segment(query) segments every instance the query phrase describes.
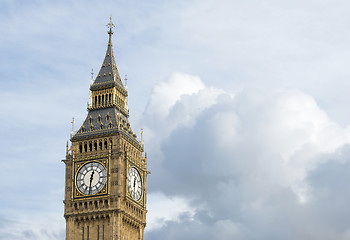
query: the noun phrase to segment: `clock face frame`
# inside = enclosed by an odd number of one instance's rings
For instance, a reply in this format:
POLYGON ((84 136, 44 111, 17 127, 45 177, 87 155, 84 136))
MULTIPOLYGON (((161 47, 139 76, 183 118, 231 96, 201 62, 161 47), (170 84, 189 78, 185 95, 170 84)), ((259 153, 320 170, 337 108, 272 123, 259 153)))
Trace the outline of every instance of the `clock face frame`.
POLYGON ((142 180, 141 176, 138 170, 134 167, 130 167, 128 171, 128 190, 130 195, 132 199, 139 202, 142 196, 142 188, 143 190, 142 180))
POLYGON ((84 195, 93 195, 99 193, 101 190, 105 185, 107 181, 107 174, 106 169, 101 163, 94 161, 87 163, 83 165, 78 169, 75 182, 78 190, 84 195))

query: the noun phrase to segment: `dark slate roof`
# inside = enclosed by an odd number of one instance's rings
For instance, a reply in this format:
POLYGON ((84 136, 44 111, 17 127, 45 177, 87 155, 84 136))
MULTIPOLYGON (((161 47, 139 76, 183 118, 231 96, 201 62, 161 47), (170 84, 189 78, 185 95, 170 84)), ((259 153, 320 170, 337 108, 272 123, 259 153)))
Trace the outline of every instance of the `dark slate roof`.
POLYGON ((75 141, 97 137, 100 137, 114 135, 118 133, 121 134, 131 142, 135 144, 141 150, 143 150, 142 144, 140 142, 137 138, 136 134, 134 134, 130 126, 129 120, 114 107, 110 107, 112 108, 107 108, 94 110, 90 110, 85 120, 79 130, 75 133, 71 139, 71 141, 75 141))
POLYGON ((121 90, 121 92, 126 94, 126 91, 121 80, 115 60, 114 54, 113 51, 112 36, 112 32, 109 32, 109 38, 108 45, 105 57, 103 63, 99 72, 95 79, 94 83, 92 84, 90 89, 93 90, 103 89, 104 88, 116 86, 121 90))

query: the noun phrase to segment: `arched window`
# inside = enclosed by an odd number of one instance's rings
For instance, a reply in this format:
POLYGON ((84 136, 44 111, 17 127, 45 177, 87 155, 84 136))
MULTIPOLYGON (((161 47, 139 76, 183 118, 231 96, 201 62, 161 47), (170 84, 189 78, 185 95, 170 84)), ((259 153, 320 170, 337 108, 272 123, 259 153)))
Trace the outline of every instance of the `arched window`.
POLYGON ((102 140, 101 142, 100 140, 99 145, 100 150, 102 150, 102 140))
POLYGON ((95 140, 94 145, 94 150, 97 150, 97 142, 95 140))
POLYGON ((94 106, 96 107, 97 103, 97 96, 95 96, 94 106))
POLYGON ((107 139, 106 141, 105 139, 104 144, 105 149, 107 149, 108 144, 107 143, 107 139))
POLYGON ((104 95, 102 95, 102 105, 104 105, 104 95))
POLYGON ((112 123, 110 121, 109 125, 109 128, 112 128, 112 123))
POLYGON ((103 129, 103 124, 101 122, 100 129, 103 129))
POLYGON ((79 152, 82 153, 83 148, 82 147, 82 143, 80 143, 79 146, 79 152))
POLYGON ((98 106, 102 105, 101 104, 101 96, 99 94, 98 99, 98 106))
POLYGON ((89 142, 89 151, 92 151, 92 144, 93 143, 89 142))
POLYGON ((87 152, 87 143, 84 143, 84 152, 87 152))

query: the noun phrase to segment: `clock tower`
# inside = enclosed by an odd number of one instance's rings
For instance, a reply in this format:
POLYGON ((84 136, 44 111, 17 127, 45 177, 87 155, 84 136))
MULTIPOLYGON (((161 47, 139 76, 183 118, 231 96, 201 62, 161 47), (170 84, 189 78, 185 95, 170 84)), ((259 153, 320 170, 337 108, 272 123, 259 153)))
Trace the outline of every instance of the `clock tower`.
POLYGON ((110 19, 108 33, 109 39, 106 54, 100 70, 90 88, 90 96, 87 117, 77 132, 71 135, 71 147, 67 146, 66 160, 62 160, 65 164, 65 185, 64 216, 66 220, 66 240, 143 240, 146 223, 147 161, 147 157, 143 152, 143 142, 138 140, 129 123, 129 112, 127 108, 127 88, 123 84, 118 71, 113 52, 112 38, 114 25, 110 19))

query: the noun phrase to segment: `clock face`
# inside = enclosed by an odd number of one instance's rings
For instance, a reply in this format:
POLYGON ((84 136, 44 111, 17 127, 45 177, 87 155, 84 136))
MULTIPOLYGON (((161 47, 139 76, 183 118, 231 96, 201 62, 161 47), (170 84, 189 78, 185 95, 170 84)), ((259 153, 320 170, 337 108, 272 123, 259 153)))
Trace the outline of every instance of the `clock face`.
POLYGON ((97 162, 89 162, 81 167, 78 172, 76 179, 76 184, 80 192, 86 195, 92 195, 97 193, 103 188, 105 184, 107 179, 107 175, 106 170, 103 165, 97 162))
POLYGON ((128 174, 128 189, 130 194, 133 199, 137 201, 140 200, 142 193, 142 182, 141 177, 137 169, 133 167, 129 169, 128 174))

